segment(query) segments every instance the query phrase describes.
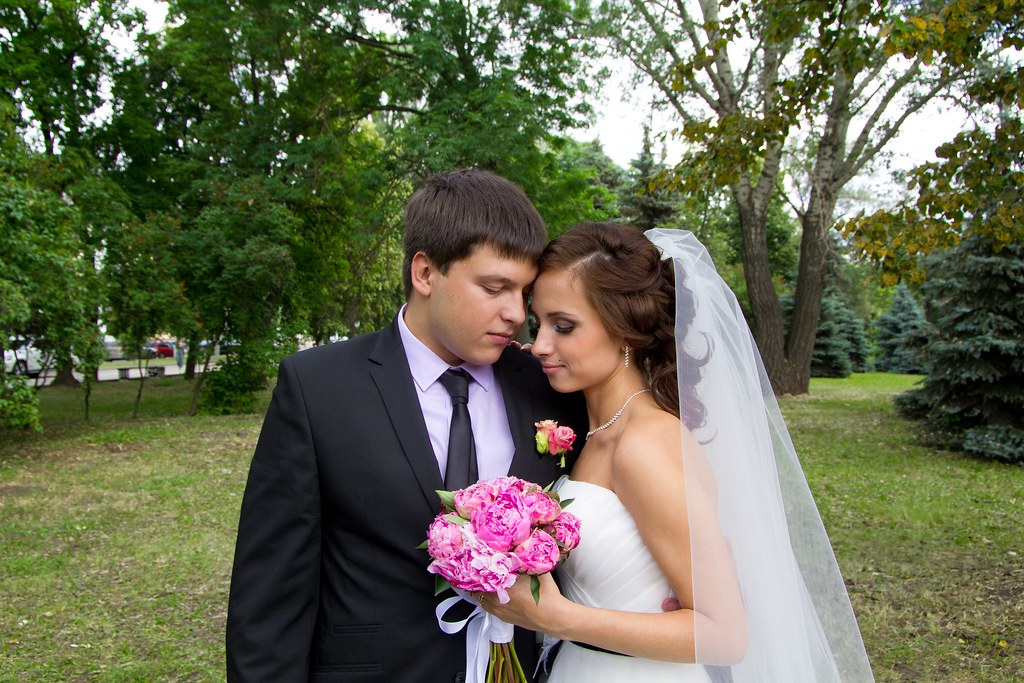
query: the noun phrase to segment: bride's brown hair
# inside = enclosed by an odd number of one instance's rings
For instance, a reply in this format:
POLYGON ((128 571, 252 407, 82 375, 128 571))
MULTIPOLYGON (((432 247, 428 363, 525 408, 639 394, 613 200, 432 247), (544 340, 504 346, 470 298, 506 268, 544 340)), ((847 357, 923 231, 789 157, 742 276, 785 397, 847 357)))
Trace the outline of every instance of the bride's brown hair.
MULTIPOLYGON (((635 360, 644 371, 655 400, 661 408, 677 416, 692 430, 703 424, 705 410, 694 389, 699 380, 700 368, 707 360, 693 357, 684 352, 677 382, 677 360, 675 336, 676 292, 673 262, 669 259, 662 259, 659 250, 635 227, 620 224, 586 222, 579 225, 549 243, 539 259, 539 271, 566 270, 582 283, 582 290, 610 334, 622 337, 633 350, 635 360), (681 403, 678 389, 681 384, 685 393, 681 403)), ((693 321, 695 314, 693 295, 687 290, 678 292, 684 329, 693 321)))

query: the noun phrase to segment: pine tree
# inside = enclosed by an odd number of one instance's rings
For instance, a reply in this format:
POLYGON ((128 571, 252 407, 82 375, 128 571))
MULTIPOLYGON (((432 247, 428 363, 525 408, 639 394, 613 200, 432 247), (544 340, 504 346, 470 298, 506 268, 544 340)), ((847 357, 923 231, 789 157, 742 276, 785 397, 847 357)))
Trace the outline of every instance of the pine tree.
POLYGON ((927 325, 922 309, 905 285, 900 285, 888 310, 876 320, 876 333, 877 355, 875 362, 875 369, 883 372, 915 374, 924 372, 917 342, 927 325))
POLYGON ((853 372, 859 373, 868 372, 872 369, 870 343, 867 335, 865 321, 855 314, 851 308, 844 303, 840 310, 840 322, 843 334, 849 347, 849 356, 853 372))
MULTIPOLYGON (((821 314, 812 355, 811 377, 846 378, 855 371, 866 371, 868 362, 868 345, 863 323, 846 304, 840 291, 831 287, 823 297, 821 314)), ((786 293, 780 299, 787 322, 792 311, 793 301, 792 294, 786 293)))
POLYGON ((631 167, 635 178, 631 193, 622 201, 624 214, 637 227, 644 231, 663 226, 676 214, 676 207, 671 196, 671 192, 657 185, 657 176, 664 167, 656 162, 652 150, 649 126, 645 125, 642 149, 637 159, 632 162, 631 167))
POLYGON ((852 374, 851 347, 846 332, 845 319, 849 313, 838 293, 833 290, 826 293, 822 300, 822 309, 811 361, 811 377, 822 377, 844 378, 852 374))
POLYGON ((897 406, 906 414, 927 419, 930 426, 954 434, 959 444, 969 452, 1010 462, 1024 462, 1024 244, 1014 243, 995 252, 990 239, 970 236, 949 252, 929 258, 926 263, 927 281, 923 288, 928 310, 935 322, 933 332, 923 350, 928 372, 921 386, 897 397, 897 406))

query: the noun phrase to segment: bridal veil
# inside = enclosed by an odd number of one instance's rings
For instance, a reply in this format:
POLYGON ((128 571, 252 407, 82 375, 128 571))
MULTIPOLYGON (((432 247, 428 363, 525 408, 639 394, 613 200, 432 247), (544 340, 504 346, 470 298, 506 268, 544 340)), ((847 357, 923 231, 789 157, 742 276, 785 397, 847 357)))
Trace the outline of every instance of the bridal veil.
MULTIPOLYGON (((732 683, 857 683, 874 680, 855 618, 835 557, 809 489, 754 341, 735 296, 718 274, 705 248, 689 231, 658 229, 644 233, 673 262, 677 291, 690 290, 696 302, 696 318, 683 330, 685 316, 677 314, 676 344, 694 358, 706 358, 695 392, 705 408, 705 423, 693 431, 713 469, 718 489, 718 515, 721 528, 731 547, 747 620, 749 645, 744 659, 730 668, 732 683)), ((701 612, 709 597, 700 584, 702 552, 699 538, 693 538, 694 610, 701 612)), ((696 661, 702 662, 702 635, 698 626, 696 637, 696 661)), ((694 453, 683 453, 684 464, 689 470, 694 453)), ((686 354, 676 353, 682 364, 686 354)), ((680 386, 680 397, 689 395, 680 386)))

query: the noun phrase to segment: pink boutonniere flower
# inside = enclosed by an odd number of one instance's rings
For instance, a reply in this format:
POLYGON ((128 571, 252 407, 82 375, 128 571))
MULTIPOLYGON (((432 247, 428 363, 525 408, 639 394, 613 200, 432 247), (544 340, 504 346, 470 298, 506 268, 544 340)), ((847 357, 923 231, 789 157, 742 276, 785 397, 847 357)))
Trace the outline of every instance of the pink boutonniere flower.
POLYGON ((560 426, 553 420, 545 420, 534 423, 537 430, 535 438, 538 453, 547 453, 554 456, 560 456, 559 467, 565 468, 565 452, 573 450, 572 445, 576 438, 576 434, 570 427, 560 426))

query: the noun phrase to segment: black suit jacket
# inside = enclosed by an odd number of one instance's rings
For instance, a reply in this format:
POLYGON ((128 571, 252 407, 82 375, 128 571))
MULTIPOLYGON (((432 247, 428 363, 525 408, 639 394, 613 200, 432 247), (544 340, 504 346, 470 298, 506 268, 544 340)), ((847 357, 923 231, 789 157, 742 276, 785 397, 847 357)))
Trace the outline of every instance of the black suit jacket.
MULTIPOLYGON (((426 683, 455 681, 465 668, 465 636, 442 634, 435 619, 434 577, 425 570, 430 558, 418 547, 440 505, 436 492, 444 486, 428 436, 396 321, 384 330, 354 339, 293 354, 280 364, 278 383, 253 458, 241 510, 229 602, 226 644, 229 681, 288 681, 426 683)), ((561 474, 555 458, 536 453, 534 421, 553 418, 583 434, 587 425, 582 397, 554 393, 532 356, 508 348, 493 367, 502 390, 516 451, 508 474, 546 485, 561 474)), ((529 675, 536 658, 533 633, 517 634, 517 650, 529 675)))

